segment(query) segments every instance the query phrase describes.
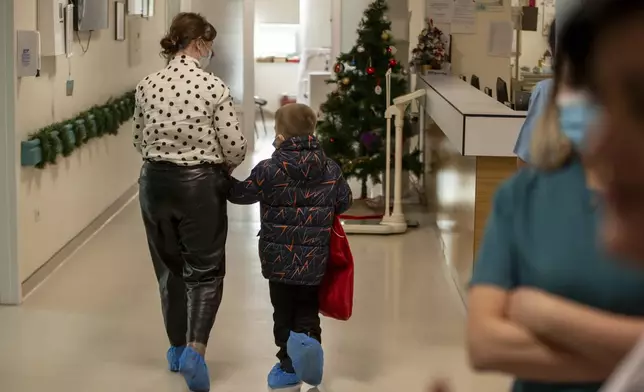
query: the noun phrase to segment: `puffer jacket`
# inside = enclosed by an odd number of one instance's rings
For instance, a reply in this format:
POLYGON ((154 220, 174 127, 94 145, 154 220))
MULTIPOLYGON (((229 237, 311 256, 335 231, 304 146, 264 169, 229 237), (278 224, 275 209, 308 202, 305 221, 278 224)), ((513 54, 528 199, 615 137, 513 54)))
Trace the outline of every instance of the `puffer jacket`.
POLYGON ((330 234, 334 216, 347 210, 352 205, 352 194, 339 166, 325 155, 316 138, 311 136, 291 138, 283 141, 270 158, 259 163, 252 171, 250 177, 243 181, 234 180, 228 200, 236 204, 245 204, 260 203, 261 219, 261 229, 259 235, 259 252, 263 276, 270 281, 296 285, 319 285, 325 273, 329 251, 330 234))

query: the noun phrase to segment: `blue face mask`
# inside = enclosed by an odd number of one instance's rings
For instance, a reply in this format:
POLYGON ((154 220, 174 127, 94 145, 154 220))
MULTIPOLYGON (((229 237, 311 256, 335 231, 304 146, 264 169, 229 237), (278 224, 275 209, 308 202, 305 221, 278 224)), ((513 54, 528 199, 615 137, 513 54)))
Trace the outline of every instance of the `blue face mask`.
POLYGON ((598 108, 593 104, 586 100, 573 100, 575 101, 563 102, 558 103, 559 113, 559 123, 561 131, 569 138, 575 148, 579 150, 584 149, 588 134, 592 126, 598 117, 598 108))

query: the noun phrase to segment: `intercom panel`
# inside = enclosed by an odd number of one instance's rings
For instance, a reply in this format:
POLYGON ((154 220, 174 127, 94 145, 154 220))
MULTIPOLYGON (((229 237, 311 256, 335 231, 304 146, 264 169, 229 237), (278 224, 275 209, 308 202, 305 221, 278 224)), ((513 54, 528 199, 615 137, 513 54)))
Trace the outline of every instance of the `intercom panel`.
POLYGON ((109 27, 109 1, 103 0, 73 0, 75 8, 74 28, 78 31, 90 31, 108 29, 109 27))

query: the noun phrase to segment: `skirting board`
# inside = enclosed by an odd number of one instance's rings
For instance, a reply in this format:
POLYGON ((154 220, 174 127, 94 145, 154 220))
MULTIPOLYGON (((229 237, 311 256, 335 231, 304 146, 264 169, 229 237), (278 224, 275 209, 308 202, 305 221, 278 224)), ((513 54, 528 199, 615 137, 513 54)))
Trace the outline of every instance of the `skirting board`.
POLYGON ((22 285, 23 300, 41 284, 78 250, 84 245, 116 215, 136 197, 138 193, 138 184, 133 184, 128 190, 106 209, 75 237, 66 244, 43 265, 24 281, 22 285))

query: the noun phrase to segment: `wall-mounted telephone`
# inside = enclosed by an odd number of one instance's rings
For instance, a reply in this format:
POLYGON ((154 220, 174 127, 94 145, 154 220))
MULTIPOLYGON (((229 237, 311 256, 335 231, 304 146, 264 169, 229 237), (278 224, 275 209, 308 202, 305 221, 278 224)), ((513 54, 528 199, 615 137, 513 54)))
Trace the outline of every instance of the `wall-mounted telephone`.
POLYGON ((75 6, 74 21, 74 29, 78 31, 90 31, 108 29, 109 27, 109 6, 110 2, 103 0, 71 0, 75 6))

